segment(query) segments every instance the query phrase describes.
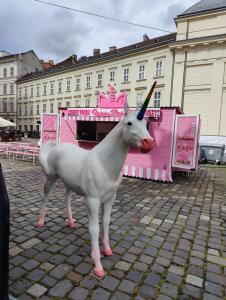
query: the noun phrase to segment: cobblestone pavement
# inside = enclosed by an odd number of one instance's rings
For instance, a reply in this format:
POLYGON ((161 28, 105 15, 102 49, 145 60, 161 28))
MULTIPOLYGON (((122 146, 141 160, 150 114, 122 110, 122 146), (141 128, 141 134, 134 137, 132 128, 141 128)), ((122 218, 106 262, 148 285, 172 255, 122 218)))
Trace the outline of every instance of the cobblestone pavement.
POLYGON ((70 229, 66 227, 65 218, 64 191, 62 182, 58 181, 55 185, 49 200, 45 229, 39 229, 35 227, 38 217, 38 213, 43 185, 44 177, 39 167, 23 162, 9 162, 3 159, 3 168, 11 205, 10 270, 10 292, 19 299, 25 300, 30 299, 89 299, 102 300, 157 299, 161 300, 174 299, 199 299, 210 300, 225 299, 226 279, 226 168, 213 166, 203 167, 196 174, 189 177, 179 175, 173 184, 168 184, 128 178, 124 178, 113 208, 110 235, 111 245, 113 249, 113 256, 101 259, 108 274, 101 280, 92 275, 92 263, 90 257, 90 241, 87 226, 87 216, 83 199, 73 194, 72 205, 73 212, 77 222, 77 229, 70 229))

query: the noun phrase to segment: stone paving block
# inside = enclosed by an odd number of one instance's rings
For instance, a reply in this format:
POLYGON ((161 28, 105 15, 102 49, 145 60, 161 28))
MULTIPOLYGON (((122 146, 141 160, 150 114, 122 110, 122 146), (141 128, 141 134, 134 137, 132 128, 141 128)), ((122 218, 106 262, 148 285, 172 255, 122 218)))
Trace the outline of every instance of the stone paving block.
POLYGON ((183 293, 192 297, 195 299, 199 299, 200 300, 200 298, 201 290, 198 288, 194 286, 187 284, 185 284, 183 289, 183 293))
POLYGON ((139 282, 137 283, 141 282, 143 276, 142 272, 141 272, 134 270, 130 270, 126 276, 126 279, 128 279, 132 281, 139 282))
POLYGON ((204 292, 203 299, 204 300, 222 300, 222 298, 211 294, 205 293, 204 292))
POLYGON ((221 266, 226 267, 226 258, 216 256, 212 255, 207 255, 207 260, 210 262, 217 264, 221 266))
POLYGON ((61 297, 61 298, 65 297, 66 294, 72 290, 73 286, 71 282, 68 280, 66 279, 62 281, 58 281, 56 285, 52 287, 49 291, 49 295, 55 297, 61 297))
POLYGON ((184 272, 183 268, 173 265, 171 265, 169 269, 169 271, 175 274, 183 276, 184 272))
POLYGON ((128 295, 119 291, 115 291, 117 292, 114 292, 112 297, 109 299, 114 300, 131 300, 131 297, 128 295))
POLYGON ((213 294, 219 296, 223 296, 223 290, 221 285, 213 283, 209 281, 206 281, 205 284, 205 291, 211 294, 213 294))
POLYGON ((102 281, 100 285, 104 288, 111 291, 114 291, 118 285, 119 285, 120 281, 112 276, 107 275, 102 281))
POLYGON ((41 283, 42 283, 47 286, 49 287, 53 287, 57 282, 57 279, 56 279, 52 277, 47 274, 48 275, 46 275, 41 279, 41 283))
POLYGON ((39 284, 36 283, 28 289, 27 292, 28 293, 36 298, 38 298, 42 296, 47 290, 48 289, 43 286, 39 284))
POLYGON ((199 277, 189 274, 188 274, 186 278, 186 282, 190 284, 201 288, 203 283, 203 279, 199 277))
POLYGON ((22 244, 21 245, 22 248, 27 249, 31 248, 37 244, 41 242, 41 240, 36 238, 31 238, 31 239, 22 244))
POLYGON ((219 251, 214 249, 209 248, 208 250, 208 254, 211 255, 219 256, 219 251))
POLYGON ((89 290, 85 289, 86 288, 76 287, 69 295, 69 299, 76 300, 83 300, 87 299, 88 293, 89 295, 89 290))
POLYGON ((52 270, 49 274, 54 277, 58 279, 62 279, 70 270, 72 268, 68 265, 64 264, 61 264, 59 265, 52 270))
POLYGON ((23 252, 23 248, 22 250, 19 246, 16 246, 9 249, 9 255, 11 256, 15 256, 20 253, 23 252))
POLYGON ((115 269, 116 268, 123 271, 128 271, 130 268, 131 266, 132 265, 124 261, 120 261, 115 265, 115 269))
POLYGON ((141 300, 144 299, 150 300, 151 299, 155 299, 156 297, 155 289, 149 286, 144 284, 144 285, 141 286, 138 291, 138 296, 137 300, 140 299, 139 296, 141 296, 141 299, 141 300))
POLYGON ((140 223, 147 224, 148 224, 152 221, 153 217, 145 216, 140 220, 140 223))
POLYGON ((163 283, 162 287, 161 285, 160 293, 170 296, 174 298, 176 298, 178 294, 178 287, 174 285, 167 283, 163 283))
POLYGON ((182 276, 174 274, 174 273, 169 272, 166 277, 166 280, 169 282, 174 284, 175 285, 179 286, 181 284, 182 280, 182 276))
POLYGON ((101 288, 99 288, 95 290, 92 295, 91 299, 94 300, 108 300, 110 298, 111 294, 107 291, 101 288))
POLYGON ((133 282, 125 279, 123 279, 118 287, 119 290, 121 291, 129 294, 133 294, 133 292, 136 286, 136 283, 133 282))
POLYGON ((157 274, 153 273, 149 273, 146 278, 145 277, 144 283, 152 286, 155 287, 159 284, 161 280, 161 276, 157 274))
POLYGON ((27 270, 31 270, 35 268, 35 267, 39 265, 39 261, 38 263, 37 261, 33 259, 28 259, 30 260, 26 260, 22 265, 22 267, 26 269, 27 270))
POLYGON ((40 269, 42 269, 48 272, 54 268, 56 266, 47 262, 43 262, 40 266, 40 269))

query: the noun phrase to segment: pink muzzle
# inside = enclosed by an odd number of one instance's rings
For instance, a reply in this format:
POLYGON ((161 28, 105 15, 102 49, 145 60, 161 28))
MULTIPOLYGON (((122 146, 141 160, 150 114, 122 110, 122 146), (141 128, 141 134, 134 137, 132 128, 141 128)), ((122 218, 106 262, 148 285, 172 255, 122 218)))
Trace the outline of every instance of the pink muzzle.
POLYGON ((141 152, 146 153, 150 151, 154 148, 155 143, 153 138, 146 138, 141 140, 141 145, 139 147, 141 151, 141 152))

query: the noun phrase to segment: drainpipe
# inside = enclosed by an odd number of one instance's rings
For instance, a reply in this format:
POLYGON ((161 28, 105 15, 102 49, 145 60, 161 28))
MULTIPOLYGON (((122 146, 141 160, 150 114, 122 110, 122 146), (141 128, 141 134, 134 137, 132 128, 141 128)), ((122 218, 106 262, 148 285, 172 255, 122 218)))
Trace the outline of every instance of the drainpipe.
POLYGON ((173 56, 172 69, 171 84, 170 100, 170 106, 172 106, 172 101, 173 87, 174 74, 174 70, 175 58, 175 52, 173 49, 173 56))
MULTIPOLYGON (((186 77, 187 63, 187 57, 188 51, 185 51, 184 67, 183 74, 182 92, 181 104, 181 108, 183 112, 184 106, 184 93, 186 77)), ((188 40, 189 25, 189 21, 187 21, 186 36, 186 40, 188 40)))

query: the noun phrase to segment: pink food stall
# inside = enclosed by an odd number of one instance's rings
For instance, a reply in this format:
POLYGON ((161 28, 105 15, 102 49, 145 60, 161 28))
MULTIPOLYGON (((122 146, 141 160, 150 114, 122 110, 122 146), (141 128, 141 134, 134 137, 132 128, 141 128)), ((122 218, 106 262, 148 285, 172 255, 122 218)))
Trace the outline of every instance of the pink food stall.
MULTIPOLYGON (((145 117, 148 122, 148 127, 150 134, 155 140, 155 147, 150 153, 142 153, 136 149, 130 149, 122 170, 123 175, 128 176, 168 182, 172 182, 172 173, 175 171, 190 171, 197 170, 198 160, 198 148, 200 132, 200 120, 199 116, 195 116, 185 115, 179 107, 169 107, 153 108, 149 107, 145 113, 145 117)), ((58 143, 74 143, 86 149, 90 149, 102 140, 105 136, 124 116, 124 107, 127 97, 126 92, 121 92, 117 97, 114 85, 110 85, 108 95, 101 93, 98 96, 98 104, 97 108, 60 108, 59 114, 43 114, 41 124, 42 129, 41 134, 41 138, 42 144, 50 141, 58 143)), ((137 108, 131 108, 132 111, 137 108)))

